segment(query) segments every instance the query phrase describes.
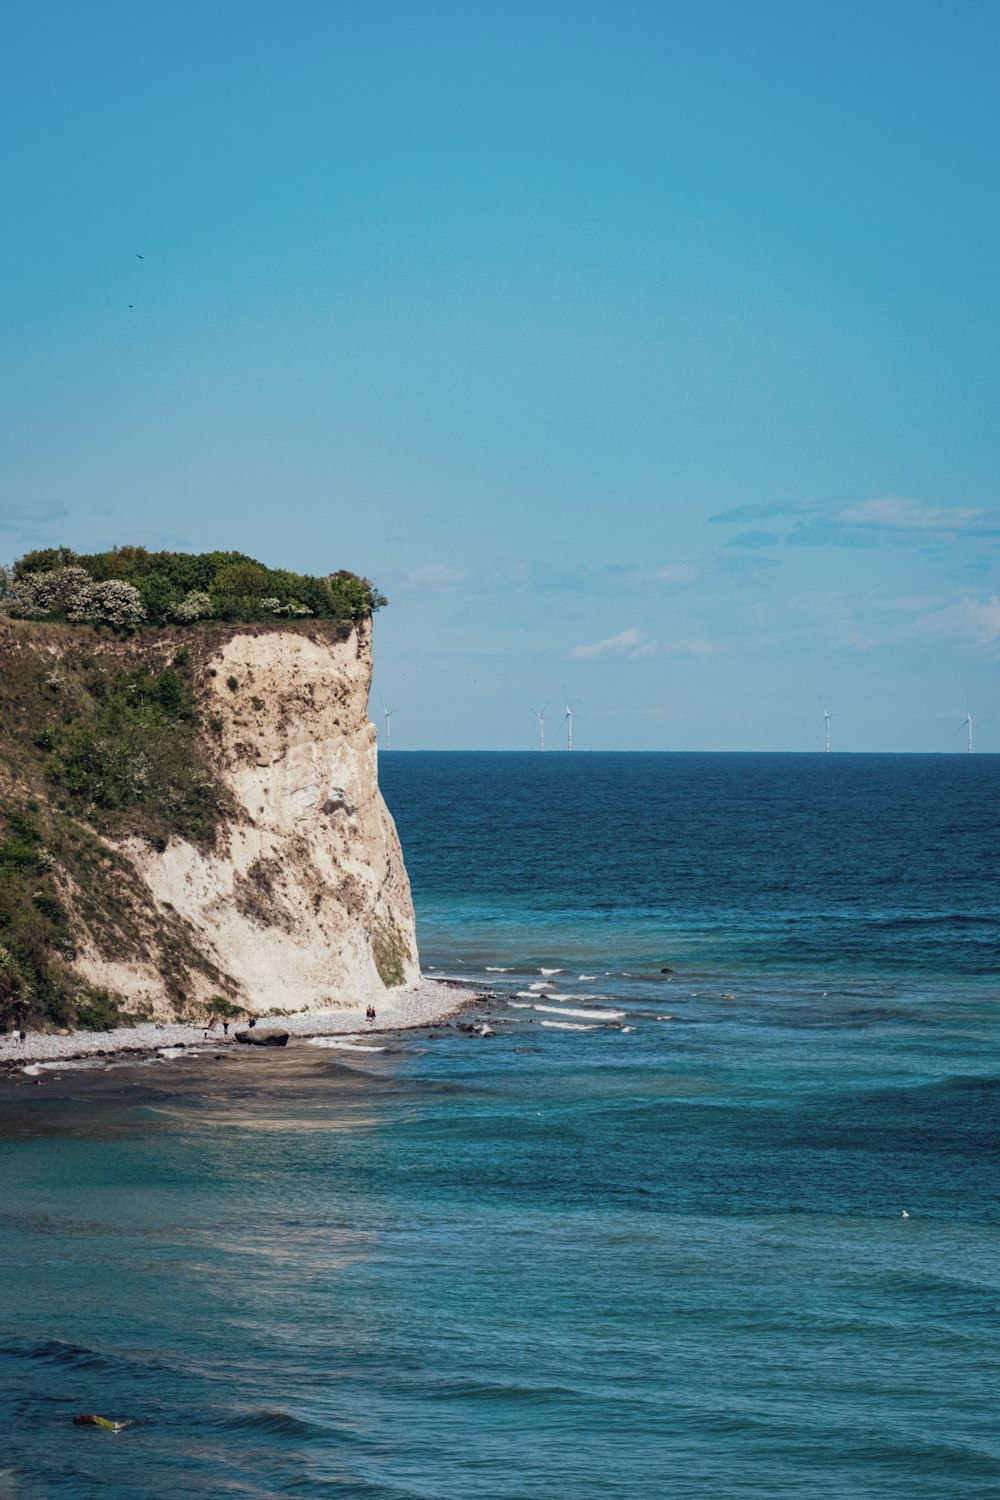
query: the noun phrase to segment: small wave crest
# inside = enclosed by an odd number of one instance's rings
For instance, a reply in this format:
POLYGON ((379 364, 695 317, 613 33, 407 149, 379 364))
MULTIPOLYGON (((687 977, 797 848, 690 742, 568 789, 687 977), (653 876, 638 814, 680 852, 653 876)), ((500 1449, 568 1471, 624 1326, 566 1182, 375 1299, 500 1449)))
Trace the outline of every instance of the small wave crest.
POLYGON ((113 1363, 106 1356, 91 1348, 54 1340, 44 1340, 0 1345, 0 1355, 8 1358, 28 1360, 75 1369, 89 1369, 108 1368, 113 1363))
POLYGON ((383 1052, 387 1050, 384 1045, 373 1045, 352 1040, 325 1036, 308 1038, 307 1045, 327 1049, 348 1050, 360 1052, 383 1052))
POLYGON ((611 1021, 624 1018, 626 1012, 618 1010, 572 1008, 564 1006, 553 1006, 537 1004, 533 1008, 537 1011, 577 1018, 611 1021))
POLYGON ((58 1072, 99 1070, 108 1066, 104 1057, 95 1055, 91 1057, 41 1061, 31 1063, 20 1070, 27 1076, 36 1077, 43 1072, 51 1071, 58 1072))
POLYGON ((296 1438, 307 1438, 319 1436, 329 1436, 328 1430, 321 1425, 280 1410, 257 1410, 234 1413, 224 1418, 221 1425, 231 1430, 264 1433, 272 1435, 296 1438))

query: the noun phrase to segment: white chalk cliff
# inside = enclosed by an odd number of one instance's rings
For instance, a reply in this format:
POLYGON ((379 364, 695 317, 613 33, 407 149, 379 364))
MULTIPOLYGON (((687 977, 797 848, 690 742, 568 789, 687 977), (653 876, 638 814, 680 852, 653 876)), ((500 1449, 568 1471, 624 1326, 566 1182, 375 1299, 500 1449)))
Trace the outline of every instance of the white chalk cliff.
MULTIPOLYGON (((216 848, 206 852, 175 837, 159 852, 138 838, 115 844, 180 949, 201 962, 184 961, 186 999, 204 1006, 217 993, 253 1012, 316 1009, 371 1001, 377 1005, 387 986, 418 982, 419 967, 410 891, 396 830, 378 789, 376 735, 366 709, 371 678, 370 625, 365 623, 341 641, 320 630, 235 627, 198 671, 204 728, 215 774, 234 808, 216 848)), ((150 936, 145 956, 112 954, 86 944, 75 963, 88 982, 106 986, 158 1015, 173 1014, 175 1006, 164 978, 163 940, 150 936)))

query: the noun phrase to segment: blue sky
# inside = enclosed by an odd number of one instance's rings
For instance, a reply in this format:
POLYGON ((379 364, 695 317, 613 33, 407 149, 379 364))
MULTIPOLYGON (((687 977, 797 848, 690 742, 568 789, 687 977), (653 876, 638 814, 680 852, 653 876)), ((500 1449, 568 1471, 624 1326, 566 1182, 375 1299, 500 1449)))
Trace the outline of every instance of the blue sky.
POLYGON ((391 600, 376 622, 376 686, 392 709, 394 748, 531 748, 543 704, 553 746, 567 694, 576 712, 575 745, 600 749, 821 749, 826 704, 835 749, 960 751, 968 695, 981 750, 1000 750, 1000 501, 997 494, 1000 9, 994 3, 577 0, 406 0, 9 1, 0 15, 4 220, 0 556, 61 540, 81 551, 128 542, 193 550, 235 546, 273 564, 317 573, 344 566, 373 577, 391 600))

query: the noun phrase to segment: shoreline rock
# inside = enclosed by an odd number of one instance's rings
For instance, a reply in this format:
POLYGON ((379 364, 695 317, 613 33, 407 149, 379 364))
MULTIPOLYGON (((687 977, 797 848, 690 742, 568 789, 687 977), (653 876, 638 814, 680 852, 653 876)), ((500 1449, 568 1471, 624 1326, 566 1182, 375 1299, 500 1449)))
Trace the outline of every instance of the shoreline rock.
MULTIPOLYGON (((0 1076, 19 1075, 26 1064, 148 1057, 166 1050, 207 1047, 217 1049, 236 1045, 232 1029, 227 1036, 218 1026, 213 1029, 189 1023, 149 1023, 108 1032, 30 1033, 22 1044, 10 1034, 0 1036, 0 1076)), ((258 1018, 293 1037, 331 1036, 417 1029, 438 1024, 484 999, 482 991, 451 981, 425 980, 416 985, 390 991, 380 1003, 375 1021, 367 1019, 364 1004, 322 1011, 309 1011, 258 1018)))

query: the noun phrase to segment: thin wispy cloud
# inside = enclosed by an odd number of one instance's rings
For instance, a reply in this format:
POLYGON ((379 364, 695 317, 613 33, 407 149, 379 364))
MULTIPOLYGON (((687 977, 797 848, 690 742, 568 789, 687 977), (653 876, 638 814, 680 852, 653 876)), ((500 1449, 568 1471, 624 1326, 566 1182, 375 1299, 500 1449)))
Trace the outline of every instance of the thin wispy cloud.
POLYGON ((777 534, 771 531, 759 530, 750 530, 738 533, 727 541, 727 547, 755 551, 777 544, 781 539, 777 534))
POLYGON ((867 603, 874 609, 907 613, 926 611, 938 606, 942 603, 941 596, 924 594, 895 597, 869 596, 867 603))
POLYGON ((820 501, 810 498, 797 501, 735 507, 709 517, 713 523, 746 527, 730 537, 725 546, 750 552, 782 544, 799 547, 873 548, 907 539, 913 543, 956 542, 965 537, 972 539, 1000 537, 1000 512, 979 508, 929 504, 910 498, 886 495, 845 504, 843 499, 820 501), (771 523, 765 528, 746 525, 757 520, 771 523))
POLYGON ((818 517, 803 522, 795 526, 784 539, 786 543, 793 546, 820 547, 828 546, 867 549, 877 547, 881 538, 875 529, 848 525, 835 518, 818 517))
POLYGON ((725 649, 723 645, 706 637, 695 635, 686 635, 666 642, 658 646, 656 654, 669 657, 707 657, 721 654, 725 649))
POLYGON ((719 512, 709 517, 710 522, 727 524, 731 523, 740 524, 757 521, 775 520, 781 517, 800 516, 817 508, 817 502, 811 499, 804 499, 795 501, 783 501, 739 506, 731 509, 719 512))
POLYGON ((643 632, 635 628, 628 628, 613 636, 591 644, 581 645, 571 648, 568 654, 571 659, 581 661, 595 660, 610 657, 633 657, 649 654, 652 646, 647 640, 643 632))
POLYGON ((455 585, 464 582, 468 576, 467 571, 442 563, 427 565, 410 573, 408 577, 409 582, 418 586, 434 587, 455 585))
POLYGON ((629 628, 616 635, 597 642, 572 648, 568 654, 571 659, 581 661, 620 658, 635 660, 650 658, 690 657, 698 658, 719 655, 725 651, 725 645, 706 636, 697 634, 685 634, 662 641, 648 639, 643 632, 635 628, 629 628))
POLYGON ((18 503, 0 507, 0 532, 16 534, 37 529, 47 534, 52 526, 68 517, 70 508, 64 503, 59 501, 18 503))
POLYGON ((833 644, 840 648, 867 652, 877 648, 902 648, 919 641, 942 643, 952 647, 970 649, 991 657, 997 655, 1000 647, 1000 597, 994 595, 984 599, 968 597, 949 603, 930 596, 887 600, 871 599, 867 601, 871 610, 880 612, 870 620, 849 618, 846 609, 842 618, 843 628, 833 644))
POLYGON ((993 595, 986 599, 967 597, 950 606, 917 618, 916 625, 921 634, 939 639, 950 639, 967 642, 977 649, 992 652, 1000 643, 1000 596, 993 595))
POLYGON ((891 496, 884 496, 850 506, 838 513, 836 519, 845 525, 896 531, 923 532, 968 532, 1000 535, 1000 513, 964 507, 938 507, 923 505, 914 500, 891 496))
POLYGON ((681 586, 695 582, 699 576, 699 570, 694 564, 674 564, 653 569, 641 576, 652 583, 681 586))

